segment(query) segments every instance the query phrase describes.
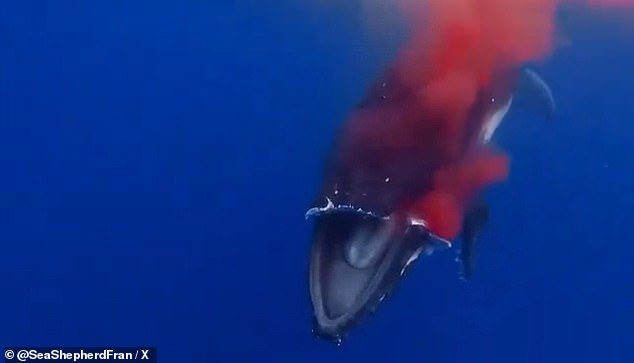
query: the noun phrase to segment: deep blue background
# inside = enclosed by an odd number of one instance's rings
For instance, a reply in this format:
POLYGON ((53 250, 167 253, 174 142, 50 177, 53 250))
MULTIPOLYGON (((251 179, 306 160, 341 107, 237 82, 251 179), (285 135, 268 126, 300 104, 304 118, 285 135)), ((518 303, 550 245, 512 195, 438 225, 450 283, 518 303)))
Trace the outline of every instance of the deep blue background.
POLYGON ((471 362, 634 362, 633 205, 634 106, 630 106, 634 58, 631 37, 614 35, 624 27, 611 23, 570 26, 571 46, 560 50, 541 70, 558 98, 559 120, 551 125, 536 121, 536 116, 515 109, 497 135, 496 143, 511 153, 513 165, 509 182, 492 189, 493 221, 482 244, 476 278, 468 284, 459 280, 455 251, 440 253, 420 263, 396 295, 340 347, 312 339, 306 285, 309 226, 302 217, 319 183, 321 164, 334 130, 392 54, 394 42, 389 35, 374 43, 350 5, 336 9, 278 2, 275 6, 209 1, 1 1, 0 5, 0 288, 0 345, 157 345, 161 362, 358 362, 362 361, 471 362))

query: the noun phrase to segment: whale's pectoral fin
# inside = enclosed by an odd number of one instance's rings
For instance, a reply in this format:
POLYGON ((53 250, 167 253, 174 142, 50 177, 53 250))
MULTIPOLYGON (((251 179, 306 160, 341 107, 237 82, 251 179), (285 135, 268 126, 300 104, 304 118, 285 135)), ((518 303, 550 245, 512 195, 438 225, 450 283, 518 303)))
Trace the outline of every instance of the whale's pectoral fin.
POLYGON ((475 263, 477 245, 479 241, 482 231, 488 220, 489 208, 486 202, 480 200, 473 204, 465 215, 461 237, 462 243, 459 259, 462 265, 462 278, 469 279, 472 277, 475 263))
POLYGON ((552 91, 543 78, 534 71, 529 68, 524 68, 519 79, 515 95, 516 103, 532 111, 541 114, 546 120, 551 121, 555 119, 556 106, 552 91))

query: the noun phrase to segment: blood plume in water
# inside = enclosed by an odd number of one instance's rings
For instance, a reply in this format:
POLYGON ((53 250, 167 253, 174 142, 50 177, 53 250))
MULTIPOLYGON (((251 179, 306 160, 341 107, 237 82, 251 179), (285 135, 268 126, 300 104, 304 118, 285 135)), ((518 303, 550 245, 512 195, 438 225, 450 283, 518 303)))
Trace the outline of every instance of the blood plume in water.
MULTIPOLYGON (((507 157, 475 142, 465 143, 465 134, 474 133, 472 112, 482 100, 483 91, 506 72, 519 70, 525 64, 542 62, 552 53, 555 36, 555 14, 559 5, 578 4, 583 7, 634 7, 634 0, 391 0, 407 20, 410 36, 392 65, 390 74, 396 75, 395 88, 388 97, 391 101, 379 107, 371 107, 355 113, 348 124, 352 134, 342 155, 354 165, 372 165, 371 170, 396 170, 402 178, 421 184, 419 191, 402 196, 398 192, 382 190, 397 196, 397 211, 426 221, 431 231, 443 238, 452 239, 459 233, 466 208, 481 191, 492 184, 505 180, 508 173, 509 161, 507 157)), ((369 170, 363 170, 362 176, 368 174, 369 170)))
POLYGON ((403 128, 400 132, 375 134, 384 139, 376 142, 391 145, 411 145, 414 133, 434 131, 433 142, 429 142, 430 136, 421 134, 419 140, 430 144, 419 148, 421 158, 433 156, 435 168, 419 171, 433 175, 421 180, 432 180, 420 193, 403 202, 407 214, 425 220, 432 232, 445 239, 453 239, 460 231, 465 210, 476 195, 489 185, 505 180, 508 173, 508 158, 478 145, 464 145, 470 111, 480 92, 488 86, 497 71, 509 69, 517 69, 525 63, 544 59, 551 53, 556 5, 554 0, 396 0, 410 23, 410 37, 393 66, 403 86, 415 94, 401 109, 384 109, 379 112, 392 114, 380 118, 392 120, 392 129, 403 128), (404 109, 408 110, 408 118, 400 117, 404 109), (399 140, 384 140, 396 136, 399 140))
POLYGON ((496 72, 507 69, 517 69, 526 63, 543 61, 552 53, 555 36, 555 15, 558 5, 579 2, 583 6, 609 8, 634 8, 634 0, 396 0, 410 22, 411 36, 396 63, 397 70, 404 81, 419 94, 420 113, 415 119, 420 123, 442 120, 437 135, 439 142, 432 154, 441 155, 439 160, 450 161, 433 171, 431 188, 409 202, 409 213, 426 221, 431 231, 441 237, 449 239, 455 238, 460 231, 465 210, 476 195, 489 185, 505 180, 508 173, 508 158, 476 144, 466 150, 461 147, 469 113, 479 91, 488 86, 496 72), (429 118, 430 110, 435 114, 429 118))
POLYGON ((456 163, 437 169, 434 175, 432 189, 415 202, 411 209, 413 213, 424 218, 429 229, 442 238, 451 239, 459 233, 462 226, 462 218, 465 208, 471 201, 474 195, 487 186, 505 179, 508 172, 508 159, 505 155, 492 153, 486 150, 480 150, 463 159, 456 163))

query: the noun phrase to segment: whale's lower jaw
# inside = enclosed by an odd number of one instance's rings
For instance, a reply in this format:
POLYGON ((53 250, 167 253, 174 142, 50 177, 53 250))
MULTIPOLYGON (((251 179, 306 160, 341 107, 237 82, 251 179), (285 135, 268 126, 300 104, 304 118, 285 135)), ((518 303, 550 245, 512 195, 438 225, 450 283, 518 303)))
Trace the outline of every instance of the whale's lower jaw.
POLYGON ((339 343, 354 326, 367 314, 374 311, 391 291, 398 285, 405 275, 408 266, 427 248, 433 248, 424 227, 413 228, 407 224, 398 225, 395 221, 389 218, 381 218, 367 213, 348 211, 321 214, 313 216, 315 221, 309 270, 310 294, 314 315, 314 333, 319 336, 339 343))

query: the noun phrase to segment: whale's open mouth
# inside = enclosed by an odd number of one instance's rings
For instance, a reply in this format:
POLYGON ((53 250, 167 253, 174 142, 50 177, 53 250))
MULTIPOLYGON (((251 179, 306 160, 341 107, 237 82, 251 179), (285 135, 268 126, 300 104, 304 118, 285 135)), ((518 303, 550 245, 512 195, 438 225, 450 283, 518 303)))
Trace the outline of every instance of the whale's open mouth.
POLYGON ((348 207, 340 208, 333 207, 314 210, 307 215, 315 220, 312 251, 310 259, 310 294, 314 312, 315 334, 338 343, 356 323, 368 313, 374 311, 381 302, 398 284, 404 276, 408 266, 424 251, 432 251, 436 246, 424 226, 401 223, 393 218, 381 217, 360 209, 348 207))

